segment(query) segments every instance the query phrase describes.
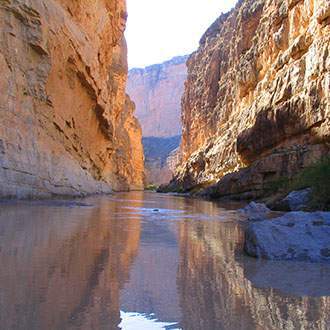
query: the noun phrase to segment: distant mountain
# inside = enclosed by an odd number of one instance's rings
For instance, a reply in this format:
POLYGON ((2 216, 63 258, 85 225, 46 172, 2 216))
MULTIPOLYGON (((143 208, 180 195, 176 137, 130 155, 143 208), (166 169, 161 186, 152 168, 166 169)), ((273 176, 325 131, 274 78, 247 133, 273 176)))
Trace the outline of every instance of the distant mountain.
POLYGON ((186 62, 189 56, 176 57, 164 63, 152 65, 142 69, 138 68, 130 69, 128 77, 127 91, 136 105, 136 114, 141 124, 144 137, 167 137, 176 136, 181 134, 181 100, 184 90, 184 85, 187 75, 186 62))

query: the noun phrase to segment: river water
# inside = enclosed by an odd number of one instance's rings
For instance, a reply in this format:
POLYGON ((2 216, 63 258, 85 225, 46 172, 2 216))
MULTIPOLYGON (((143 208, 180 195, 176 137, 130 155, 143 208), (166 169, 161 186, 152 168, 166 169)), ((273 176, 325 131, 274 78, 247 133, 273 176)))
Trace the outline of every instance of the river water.
POLYGON ((58 330, 73 329, 116 329, 137 330, 160 329, 233 330, 248 329, 330 329, 330 266, 306 263, 257 261, 244 255, 242 251, 243 234, 241 217, 231 204, 225 206, 210 202, 175 196, 138 192, 133 192, 101 197, 93 197, 76 201, 10 202, 0 204, 0 329, 58 330))

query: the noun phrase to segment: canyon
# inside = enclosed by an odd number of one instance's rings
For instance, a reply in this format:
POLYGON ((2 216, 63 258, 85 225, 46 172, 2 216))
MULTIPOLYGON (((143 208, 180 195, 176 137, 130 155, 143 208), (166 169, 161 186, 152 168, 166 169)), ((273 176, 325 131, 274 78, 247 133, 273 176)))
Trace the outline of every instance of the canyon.
POLYGON ((268 184, 285 177, 291 177, 302 169, 330 154, 330 3, 326 0, 304 1, 300 0, 247 0, 239 1, 234 9, 226 14, 222 14, 209 28, 201 39, 199 49, 187 60, 188 76, 182 103, 182 118, 183 130, 180 150, 182 159, 175 178, 167 188, 173 190, 187 191, 199 188, 212 187, 205 191, 210 195, 218 197, 257 198, 263 195, 268 184))
POLYGON ((123 36, 127 16, 125 0, 108 1, 104 0, 89 1, 47 0, 0 0, 0 68, 2 75, 0 82, 0 197, 8 198, 45 197, 56 195, 81 195, 93 193, 106 193, 116 190, 143 189, 144 176, 143 153, 141 128, 134 114, 134 104, 126 94, 125 89, 128 71, 126 42, 123 36))
POLYGON ((136 115, 141 124, 143 135, 145 137, 169 137, 181 135, 182 128, 180 119, 181 115, 181 100, 184 90, 184 86, 187 76, 186 62, 189 56, 179 56, 160 64, 156 64, 143 68, 133 68, 129 70, 127 88, 127 92, 130 96, 136 105, 136 115))
POLYGON ((184 84, 187 77, 187 71, 186 62, 189 56, 179 56, 160 64, 156 64, 143 68, 134 68, 129 70, 127 88, 128 93, 136 105, 136 116, 141 124, 143 135, 143 143, 145 151, 146 184, 150 185, 154 184, 158 185, 167 183, 172 179, 177 163, 178 148, 180 143, 180 138, 182 130, 181 119, 181 100, 184 90, 184 84))

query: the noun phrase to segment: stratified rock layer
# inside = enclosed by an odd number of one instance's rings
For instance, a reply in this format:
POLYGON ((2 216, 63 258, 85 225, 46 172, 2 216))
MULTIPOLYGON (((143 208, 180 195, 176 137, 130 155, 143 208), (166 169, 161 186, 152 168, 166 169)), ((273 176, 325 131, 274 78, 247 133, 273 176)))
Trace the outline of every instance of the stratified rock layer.
POLYGON ((141 69, 136 68, 129 71, 127 89, 128 93, 136 105, 136 114, 141 124, 144 137, 169 137, 181 135, 181 123, 180 119, 181 113, 181 100, 184 90, 184 85, 187 75, 186 63, 188 56, 176 57, 171 60, 161 64, 157 64, 141 69))
POLYGON ((291 176, 299 170, 325 155, 329 154, 330 126, 330 2, 326 0, 245 0, 239 2, 231 12, 220 17, 202 37, 198 51, 193 54, 188 61, 188 78, 183 99, 183 136, 181 148, 183 160, 174 184, 179 184, 188 189, 196 185, 218 182, 225 175, 247 167, 248 169, 226 176, 218 185, 216 194, 220 196, 242 194, 251 197, 259 196, 267 183, 281 176, 291 176))
POLYGON ((134 105, 125 95, 125 86, 127 75, 126 45, 123 36, 127 16, 124 0, 109 1, 103 0, 89 1, 47 0, 0 0, 0 119, 0 197, 36 197, 57 194, 79 195, 85 193, 108 192, 112 189, 118 190, 143 187, 143 157, 140 126, 133 116, 134 105))

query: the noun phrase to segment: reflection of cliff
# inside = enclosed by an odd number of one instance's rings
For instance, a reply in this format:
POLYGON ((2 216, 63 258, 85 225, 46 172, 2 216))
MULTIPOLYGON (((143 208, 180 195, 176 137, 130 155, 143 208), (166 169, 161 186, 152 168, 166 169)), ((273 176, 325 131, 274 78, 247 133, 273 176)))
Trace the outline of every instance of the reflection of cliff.
MULTIPOLYGON (((328 329, 330 325, 330 297, 308 297, 298 291, 304 290, 304 286, 312 284, 306 275, 310 273, 303 265, 299 265, 302 276, 295 277, 302 286, 294 292, 295 296, 285 293, 285 287, 290 281, 286 266, 282 264, 273 264, 272 272, 282 277, 280 287, 272 290, 273 279, 267 277, 269 273, 263 272, 263 286, 252 282, 246 278, 247 273, 252 280, 258 276, 251 276, 251 270, 258 272, 256 261, 242 256, 236 251, 239 247, 242 233, 238 225, 201 222, 195 223, 181 223, 180 228, 180 246, 181 260, 178 273, 178 286, 180 294, 180 302, 183 314, 182 325, 184 329, 245 329, 328 329), (267 289, 255 288, 256 284, 267 289)), ((320 268, 316 265, 309 265, 311 269, 315 266, 312 285, 316 286, 319 280, 324 283, 329 277, 329 268, 320 268)), ((295 290, 294 285, 289 285, 291 290, 295 290)))
POLYGON ((168 322, 174 322, 180 319, 179 299, 176 286, 176 277, 179 255, 177 243, 177 224, 169 221, 152 221, 146 212, 142 227, 139 252, 131 268, 130 276, 130 280, 125 286, 121 293, 121 306, 124 311, 129 312, 136 312, 150 314, 154 314, 159 321, 168 322))
POLYGON ((85 329, 116 329, 120 321, 119 291, 129 275, 129 269, 139 248, 140 230, 140 221, 120 220, 120 226, 114 217, 108 215, 115 214, 116 208, 105 199, 100 208, 47 208, 42 206, 19 208, 8 206, 2 207, 0 219, 0 230, 1 234, 0 257, 1 265, 7 265, 0 269, 1 294, 0 307, 0 323, 3 329, 70 329, 74 328, 85 329), (124 231, 122 226, 129 229, 124 231))

